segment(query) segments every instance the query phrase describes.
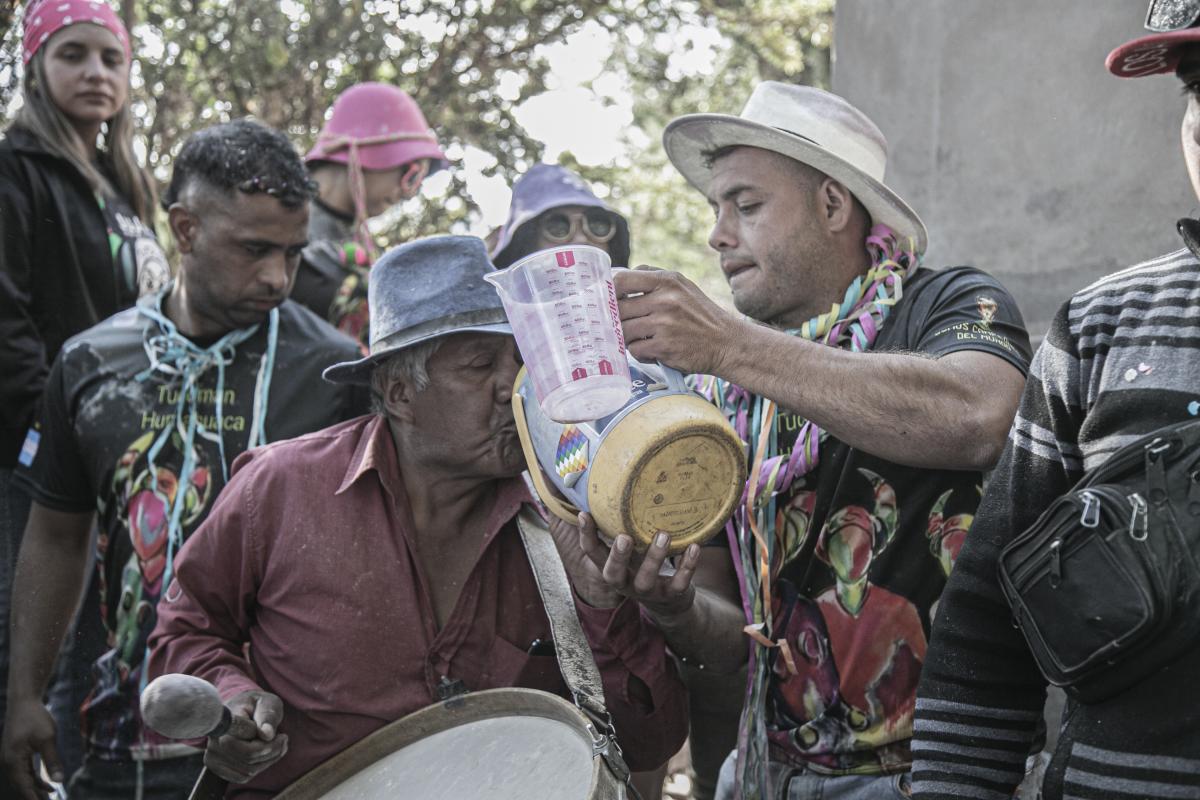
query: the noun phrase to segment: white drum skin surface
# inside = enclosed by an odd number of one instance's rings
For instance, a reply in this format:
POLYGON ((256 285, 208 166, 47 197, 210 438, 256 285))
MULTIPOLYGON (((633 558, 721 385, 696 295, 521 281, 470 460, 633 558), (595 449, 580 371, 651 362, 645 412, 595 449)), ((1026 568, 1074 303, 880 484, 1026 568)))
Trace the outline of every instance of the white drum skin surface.
POLYGON ((553 798, 557 800, 586 800, 592 777, 592 751, 578 730, 558 721, 537 716, 512 716, 475 721, 429 736, 377 761, 322 796, 324 800, 447 800, 451 798, 475 798, 479 800, 523 800, 527 798, 553 798))

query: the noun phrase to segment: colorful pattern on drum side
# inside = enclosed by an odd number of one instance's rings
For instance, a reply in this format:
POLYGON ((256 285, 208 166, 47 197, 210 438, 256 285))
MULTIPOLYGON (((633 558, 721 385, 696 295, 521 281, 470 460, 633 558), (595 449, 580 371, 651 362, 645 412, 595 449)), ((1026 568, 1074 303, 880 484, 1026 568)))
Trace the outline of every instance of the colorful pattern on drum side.
POLYGON ((575 425, 565 425, 560 437, 556 453, 555 465, 558 475, 566 481, 572 475, 577 476, 587 470, 589 450, 588 439, 575 425))

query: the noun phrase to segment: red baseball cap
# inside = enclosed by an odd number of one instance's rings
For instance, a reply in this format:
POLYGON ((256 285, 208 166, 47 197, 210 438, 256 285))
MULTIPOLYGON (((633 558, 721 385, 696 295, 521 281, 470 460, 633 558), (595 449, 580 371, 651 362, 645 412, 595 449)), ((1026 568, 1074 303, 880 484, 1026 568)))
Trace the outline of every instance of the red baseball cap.
POLYGON ((1200 42, 1200 0, 1150 0, 1145 26, 1151 33, 1116 47, 1107 57, 1106 66, 1115 76, 1132 78, 1174 72, 1185 47, 1194 42, 1200 42))

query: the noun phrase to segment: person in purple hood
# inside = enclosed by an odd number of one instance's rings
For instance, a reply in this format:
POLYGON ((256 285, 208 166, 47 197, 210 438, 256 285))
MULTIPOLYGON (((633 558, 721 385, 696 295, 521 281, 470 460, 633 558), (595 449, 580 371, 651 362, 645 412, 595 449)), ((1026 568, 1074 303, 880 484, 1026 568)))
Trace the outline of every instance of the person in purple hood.
MULTIPOLYGON (((562 166, 539 163, 515 181, 508 219, 488 239, 490 257, 497 269, 502 269, 539 250, 566 244, 588 244, 608 251, 614 267, 630 266, 630 234, 627 220, 597 197, 582 178, 562 166)), ((745 683, 745 674, 713 675, 681 662, 678 670, 688 688, 691 710, 689 739, 694 795, 699 800, 713 798, 719 770, 726 754, 736 746, 737 726, 745 683)), ((646 800, 660 797, 664 770, 635 774, 635 783, 646 800)))
POLYGON ((509 215, 489 253, 491 260, 499 270, 538 250, 568 244, 584 244, 596 246, 609 253, 614 267, 628 267, 630 251, 630 238, 627 220, 598 198, 578 175, 561 166, 541 163, 534 166, 514 183, 509 215))

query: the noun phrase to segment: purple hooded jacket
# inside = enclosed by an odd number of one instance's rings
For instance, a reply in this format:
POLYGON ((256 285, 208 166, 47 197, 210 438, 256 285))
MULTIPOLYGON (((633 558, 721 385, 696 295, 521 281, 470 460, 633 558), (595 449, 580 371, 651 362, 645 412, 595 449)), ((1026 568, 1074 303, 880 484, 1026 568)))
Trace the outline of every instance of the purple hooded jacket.
POLYGON ((630 251, 630 239, 627 219, 594 195, 586 183, 577 175, 561 166, 539 163, 526 172, 514 184, 509 216, 490 255, 496 269, 504 268, 534 251, 532 236, 533 230, 526 225, 548 210, 566 205, 601 208, 612 213, 616 217, 617 231, 608 246, 614 268, 628 266, 630 251))

